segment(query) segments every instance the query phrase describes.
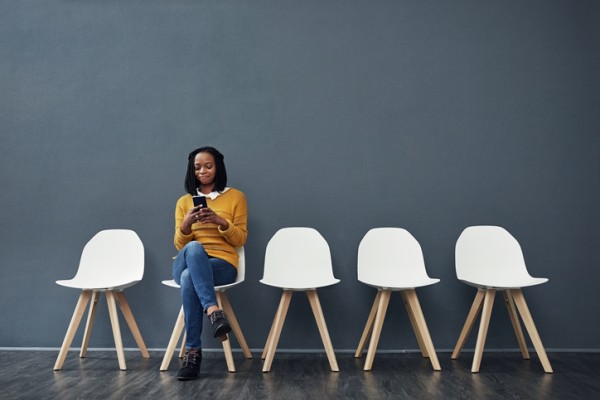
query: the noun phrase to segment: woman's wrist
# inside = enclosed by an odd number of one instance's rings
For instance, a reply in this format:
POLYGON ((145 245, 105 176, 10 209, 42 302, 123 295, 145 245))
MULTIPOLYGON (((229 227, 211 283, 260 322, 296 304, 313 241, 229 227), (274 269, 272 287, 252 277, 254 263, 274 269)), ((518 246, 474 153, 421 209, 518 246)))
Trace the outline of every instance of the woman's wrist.
POLYGON ((219 225, 219 229, 222 231, 226 231, 229 227, 229 223, 224 219, 222 219, 222 221, 219 225))
POLYGON ((189 227, 185 228, 183 224, 182 224, 179 229, 182 234, 186 236, 192 234, 191 227, 189 227))

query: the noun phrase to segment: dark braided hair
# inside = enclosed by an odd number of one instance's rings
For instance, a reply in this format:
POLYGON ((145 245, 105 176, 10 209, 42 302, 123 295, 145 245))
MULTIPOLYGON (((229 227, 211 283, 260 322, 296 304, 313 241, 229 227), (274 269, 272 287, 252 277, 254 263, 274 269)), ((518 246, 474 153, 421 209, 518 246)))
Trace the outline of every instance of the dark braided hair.
POLYGON ((227 184, 227 175, 224 160, 224 156, 216 148, 205 146, 192 151, 189 155, 186 175, 185 180, 185 188, 186 192, 192 195, 197 195, 197 190, 200 186, 200 182, 196 179, 194 162, 195 156, 199 153, 209 153, 214 157, 216 170, 215 179, 215 185, 214 190, 221 192, 224 190, 227 184))

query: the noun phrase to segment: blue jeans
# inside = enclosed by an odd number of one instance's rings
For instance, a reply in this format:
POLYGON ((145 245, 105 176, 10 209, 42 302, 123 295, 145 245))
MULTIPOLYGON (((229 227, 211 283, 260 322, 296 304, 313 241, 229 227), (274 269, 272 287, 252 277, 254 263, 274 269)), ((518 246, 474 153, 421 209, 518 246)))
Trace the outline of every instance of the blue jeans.
POLYGON ((181 294, 184 311, 185 325, 187 338, 186 343, 186 349, 201 349, 201 337, 203 322, 203 314, 209 307, 218 305, 213 287, 234 283, 238 270, 230 263, 222 259, 209 257, 201 243, 194 241, 187 244, 178 254, 173 263, 173 278, 181 287, 181 294))

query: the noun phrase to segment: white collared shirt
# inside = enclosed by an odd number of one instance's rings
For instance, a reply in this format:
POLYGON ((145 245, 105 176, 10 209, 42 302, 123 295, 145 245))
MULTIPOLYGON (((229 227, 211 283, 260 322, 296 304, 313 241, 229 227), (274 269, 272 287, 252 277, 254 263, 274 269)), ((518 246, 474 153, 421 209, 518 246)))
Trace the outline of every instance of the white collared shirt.
POLYGON ((225 193, 230 189, 229 187, 225 187, 223 191, 222 192, 214 191, 208 194, 204 194, 200 192, 199 187, 197 190, 198 196, 207 197, 214 201, 216 198, 225 193))

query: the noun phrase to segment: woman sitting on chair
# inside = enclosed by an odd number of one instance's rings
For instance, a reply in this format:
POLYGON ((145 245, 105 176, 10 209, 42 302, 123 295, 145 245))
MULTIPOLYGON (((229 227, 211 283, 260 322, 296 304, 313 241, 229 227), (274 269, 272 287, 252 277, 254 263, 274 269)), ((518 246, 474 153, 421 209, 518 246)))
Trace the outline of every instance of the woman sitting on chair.
POLYGON ((234 283, 237 273, 238 255, 235 248, 245 245, 247 234, 247 205, 245 195, 240 191, 226 186, 227 178, 223 155, 213 147, 202 147, 189 153, 185 184, 186 194, 177 201, 175 212, 175 226, 174 243, 179 252, 173 263, 173 278, 180 285, 185 318, 186 340, 186 351, 182 365, 177 375, 178 380, 190 380, 198 377, 201 363, 201 337, 204 311, 211 322, 213 338, 222 337, 232 330, 224 314, 219 308, 214 291, 215 286, 234 283), (198 201, 196 207, 194 197, 204 197, 198 201))

